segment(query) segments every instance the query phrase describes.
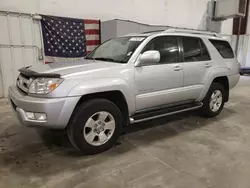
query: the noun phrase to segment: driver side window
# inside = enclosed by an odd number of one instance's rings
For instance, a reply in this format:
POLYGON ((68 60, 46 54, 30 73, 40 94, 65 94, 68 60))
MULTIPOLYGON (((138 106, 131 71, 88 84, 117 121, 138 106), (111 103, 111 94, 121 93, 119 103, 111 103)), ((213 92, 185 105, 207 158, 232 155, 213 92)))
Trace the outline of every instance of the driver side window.
POLYGON ((177 37, 167 36, 160 36, 162 37, 158 37, 149 42, 145 48, 144 48, 143 52, 151 50, 154 50, 159 51, 161 57, 159 63, 175 63, 179 62, 179 51, 177 37))

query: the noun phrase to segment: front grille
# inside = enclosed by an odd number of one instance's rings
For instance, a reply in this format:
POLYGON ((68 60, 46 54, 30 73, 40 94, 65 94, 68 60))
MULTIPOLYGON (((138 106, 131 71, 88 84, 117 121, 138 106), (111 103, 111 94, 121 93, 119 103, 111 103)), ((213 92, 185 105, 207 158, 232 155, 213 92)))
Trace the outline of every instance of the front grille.
POLYGON ((30 79, 28 77, 21 74, 20 73, 17 79, 17 87, 23 91, 23 92, 27 93, 28 91, 28 90, 30 83, 30 79))

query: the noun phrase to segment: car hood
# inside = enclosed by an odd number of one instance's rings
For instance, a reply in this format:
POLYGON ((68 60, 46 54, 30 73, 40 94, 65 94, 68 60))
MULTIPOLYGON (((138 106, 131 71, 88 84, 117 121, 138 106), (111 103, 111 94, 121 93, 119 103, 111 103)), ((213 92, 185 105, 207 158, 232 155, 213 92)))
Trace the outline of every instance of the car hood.
POLYGON ((73 74, 78 73, 90 71, 97 71, 101 69, 109 69, 113 67, 121 66, 124 64, 110 62, 100 61, 91 60, 81 59, 83 60, 72 61, 60 62, 58 63, 42 64, 35 65, 30 67, 29 69, 34 71, 38 73, 52 73, 59 74, 63 77, 64 76, 73 74))

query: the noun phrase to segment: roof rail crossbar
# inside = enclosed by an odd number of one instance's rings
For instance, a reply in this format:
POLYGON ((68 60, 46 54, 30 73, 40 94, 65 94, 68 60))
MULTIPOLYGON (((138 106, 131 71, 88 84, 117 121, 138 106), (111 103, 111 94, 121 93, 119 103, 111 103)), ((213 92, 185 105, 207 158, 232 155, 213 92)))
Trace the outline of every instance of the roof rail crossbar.
POLYGON ((159 32, 164 32, 166 30, 154 30, 150 31, 142 32, 142 34, 147 34, 159 32))
POLYGON ((221 35, 215 32, 205 31, 198 30, 186 29, 179 29, 171 28, 164 31, 165 32, 170 33, 174 32, 187 33, 193 34, 208 35, 217 37, 221 37, 221 35))

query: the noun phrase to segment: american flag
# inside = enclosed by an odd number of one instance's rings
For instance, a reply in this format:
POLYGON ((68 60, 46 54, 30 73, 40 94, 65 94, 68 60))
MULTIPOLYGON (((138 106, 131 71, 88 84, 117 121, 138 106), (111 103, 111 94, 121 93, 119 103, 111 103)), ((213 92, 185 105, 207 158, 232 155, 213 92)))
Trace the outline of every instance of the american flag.
POLYGON ((56 62, 66 58, 79 58, 83 57, 90 52, 96 48, 100 43, 100 21, 98 20, 79 19, 59 17, 51 16, 47 16, 43 15, 42 18, 41 23, 43 35, 43 39, 45 56, 45 63, 52 62, 56 62))

